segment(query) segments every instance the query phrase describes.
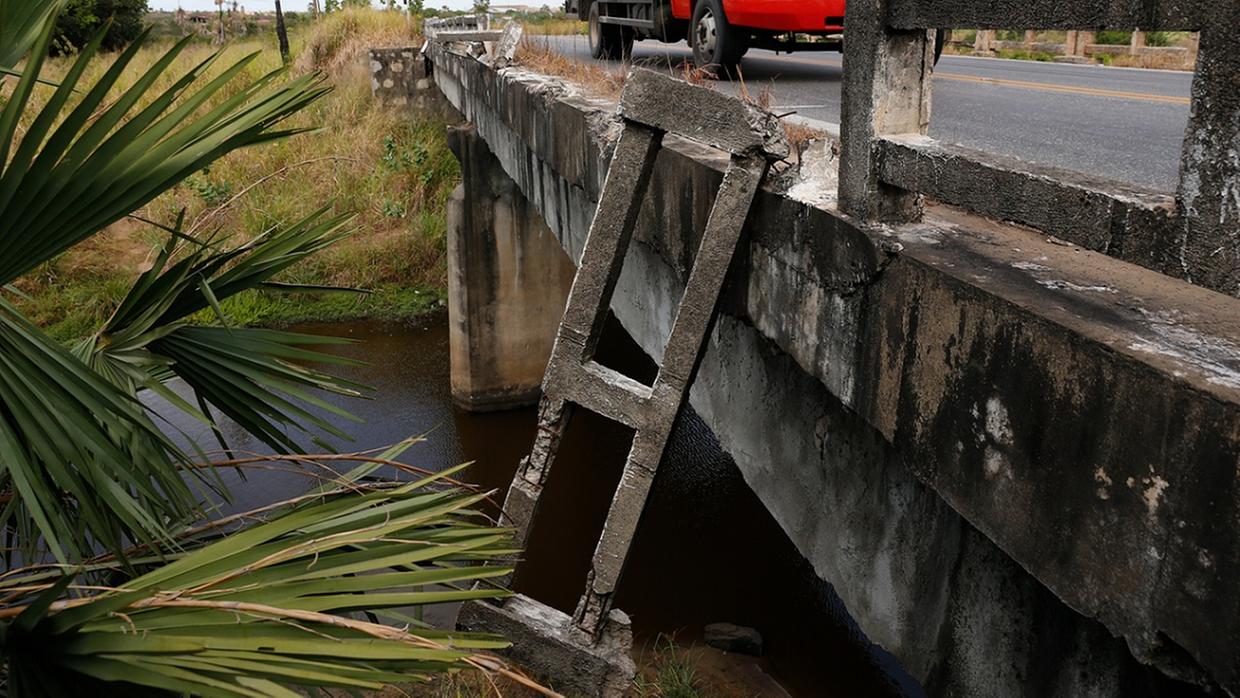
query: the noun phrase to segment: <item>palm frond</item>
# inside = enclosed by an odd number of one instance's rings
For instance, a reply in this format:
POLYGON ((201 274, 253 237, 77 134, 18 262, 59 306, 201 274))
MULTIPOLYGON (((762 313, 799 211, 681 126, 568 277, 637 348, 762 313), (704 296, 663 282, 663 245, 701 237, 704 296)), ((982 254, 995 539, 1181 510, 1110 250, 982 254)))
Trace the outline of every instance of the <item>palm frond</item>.
MULTIPOLYGON (((208 77, 215 55, 201 62, 160 92, 155 88, 191 39, 178 42, 117 96, 112 92, 143 46, 145 34, 119 55, 91 86, 81 84, 98 51, 106 26, 82 51, 39 112, 25 118, 50 42, 59 2, 0 0, 0 65, 10 68, 25 58, 19 78, 0 109, 0 287, 144 205, 194 171, 237 148, 268 142, 298 131, 276 127, 327 91, 317 74, 284 81, 282 71, 272 72, 237 90, 234 85, 255 56, 248 56, 208 77), (30 123, 19 135, 18 123, 30 123)), ((126 316, 131 335, 101 336, 70 354, 5 304, 0 307, 0 526, 18 539, 21 558, 32 559, 46 553, 65 563, 102 548, 116 552, 129 543, 161 541, 196 512, 199 500, 179 469, 186 459, 154 425, 135 396, 142 386, 172 395, 161 383, 173 373, 174 358, 149 351, 147 347, 177 331, 180 325, 161 316, 171 306, 192 307, 184 292, 171 296, 166 307, 139 318, 126 316)), ((315 374, 288 369, 279 374, 295 388, 324 385, 341 390, 352 389, 315 374)), ((172 346, 181 352, 205 344, 219 355, 236 345, 191 335, 172 346)), ((200 299, 211 295, 210 281, 204 275, 191 286, 200 299)), ((265 346, 272 357, 281 351, 265 346)))
POLYGON ((46 572, 4 576, 0 590, 19 599, 0 609, 0 619, 11 619, 3 643, 12 685, 29 689, 23 695, 52 695, 65 686, 95 686, 105 695, 141 695, 138 687, 207 696, 290 696, 289 686, 320 686, 371 691, 389 683, 415 681, 446 670, 479 668, 506 671, 502 662, 481 652, 507 646, 501 637, 434 630, 420 625, 400 629, 351 616, 358 609, 373 611, 504 596, 508 593, 484 583, 511 571, 505 568, 479 565, 510 555, 511 531, 493 529, 471 509, 484 495, 438 485, 451 471, 404 484, 361 484, 377 465, 361 465, 339 481, 267 517, 266 521, 206 545, 113 590, 79 590, 87 596, 63 599, 64 591, 75 591, 68 576, 50 582, 46 572))
POLYGON ((37 42, 42 31, 47 25, 51 24, 50 19, 58 14, 64 4, 64 0, 0 0, 0 69, 11 70, 23 59, 37 42))
POLYGON ((9 148, 17 142, 18 119, 30 105, 30 97, 51 36, 50 23, 29 51, 29 63, 0 115, 0 163, 6 162, 0 184, 0 286, 7 283, 144 205, 189 175, 233 150, 289 136, 305 129, 277 130, 276 126, 327 92, 320 75, 307 75, 281 82, 285 69, 272 71, 208 109, 205 105, 240 76, 257 54, 246 56, 208 80, 207 71, 217 57, 203 61, 162 92, 154 94, 154 86, 190 42, 190 36, 176 44, 114 101, 104 102, 145 41, 145 34, 132 44, 71 108, 69 95, 77 89, 84 69, 98 55, 99 37, 85 47, 51 99, 40 109, 9 159, 9 148))
POLYGON ((349 437, 329 419, 356 421, 350 414, 316 396, 318 391, 359 398, 367 388, 311 368, 306 364, 357 364, 320 350, 348 341, 272 330, 227 327, 220 303, 241 292, 266 286, 275 275, 351 233, 348 216, 327 217, 327 206, 286 227, 270 230, 248 243, 231 249, 201 245, 176 262, 170 261, 180 240, 180 221, 170 229, 174 233, 150 269, 140 276, 99 335, 84 342, 77 351, 91 366, 134 394, 143 387, 157 392, 187 413, 209 424, 209 416, 162 385, 171 376, 182 378, 197 395, 272 448, 285 452, 298 448, 289 430, 349 437), (185 319, 210 306, 224 326, 188 326, 185 319))
POLYGON ((0 488, 8 497, 0 516, 0 525, 22 532, 23 556, 29 559, 40 540, 60 562, 78 559, 97 545, 118 551, 125 540, 150 541, 167 537, 169 523, 183 520, 196 510, 196 500, 175 466, 183 458, 175 446, 154 426, 139 403, 94 372, 70 352, 25 320, 8 304, 0 300, 0 460, 5 466, 0 476, 0 488))

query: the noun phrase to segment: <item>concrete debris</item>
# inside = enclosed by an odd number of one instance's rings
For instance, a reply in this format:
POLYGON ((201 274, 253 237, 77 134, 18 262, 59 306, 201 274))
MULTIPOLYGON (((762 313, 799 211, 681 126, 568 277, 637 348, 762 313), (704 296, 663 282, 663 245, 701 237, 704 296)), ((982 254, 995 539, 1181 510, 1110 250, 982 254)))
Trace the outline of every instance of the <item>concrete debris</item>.
POLYGON ((511 63, 523 37, 524 29, 520 23, 511 21, 506 24, 489 57, 489 63, 496 68, 505 67, 511 63))
POLYGON ((596 639, 586 636, 574 627, 568 615, 525 596, 519 595, 507 599, 500 607, 481 601, 468 602, 462 608, 457 625, 462 631, 500 633, 513 644, 504 654, 515 663, 562 694, 618 698, 627 695, 636 674, 636 667, 630 655, 632 632, 629 617, 619 610, 611 611, 603 633, 596 639))

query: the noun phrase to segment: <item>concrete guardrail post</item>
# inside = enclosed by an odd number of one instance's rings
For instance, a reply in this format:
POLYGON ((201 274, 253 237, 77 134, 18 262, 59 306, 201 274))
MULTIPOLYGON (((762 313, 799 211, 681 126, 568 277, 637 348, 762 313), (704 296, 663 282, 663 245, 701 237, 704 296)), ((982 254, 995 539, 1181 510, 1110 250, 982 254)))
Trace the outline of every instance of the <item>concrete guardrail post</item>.
POLYGON ((1233 296, 1240 296, 1240 90, 1235 88, 1240 80, 1240 52, 1236 48, 1234 30, 1240 23, 1240 6, 1233 4, 1200 33, 1200 48, 1192 90, 1191 108, 1182 155, 1177 203, 1183 224, 1178 247, 1178 260, 1172 260, 1171 271, 1180 273, 1190 281, 1215 288, 1233 296))
POLYGON ((931 112, 931 75, 933 67, 933 42, 930 30, 896 30, 886 26, 889 0, 853 0, 847 5, 846 23, 849 28, 849 38, 844 47, 844 77, 841 110, 841 153, 838 195, 840 207, 847 214, 868 220, 904 222, 919 219, 922 209, 922 195, 884 184, 879 180, 874 142, 877 136, 900 134, 927 134, 931 112))
POLYGON ((995 31, 987 29, 979 29, 976 33, 972 52, 976 55, 990 55, 993 51, 993 45, 995 37, 995 31))

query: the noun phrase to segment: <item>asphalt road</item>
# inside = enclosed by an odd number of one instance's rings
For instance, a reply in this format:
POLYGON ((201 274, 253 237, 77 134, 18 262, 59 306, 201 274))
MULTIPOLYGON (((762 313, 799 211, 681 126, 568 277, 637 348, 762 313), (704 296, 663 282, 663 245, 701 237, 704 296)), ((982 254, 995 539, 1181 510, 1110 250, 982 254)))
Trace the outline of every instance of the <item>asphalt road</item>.
MULTIPOLYGON (((1027 161, 1057 166, 1168 191, 1176 187, 1179 156, 1189 109, 1191 73, 950 56, 945 56, 936 70, 930 135, 938 139, 1018 157, 1027 161)), ((751 50, 742 63, 742 72, 751 92, 770 83, 778 111, 793 111, 806 117, 832 122, 839 121, 842 68, 839 53, 803 53, 777 56, 769 51, 751 50)), ((647 41, 635 44, 634 63, 675 67, 690 58, 686 44, 668 45, 647 41)), ((590 60, 586 36, 539 37, 563 53, 586 62, 590 60)))

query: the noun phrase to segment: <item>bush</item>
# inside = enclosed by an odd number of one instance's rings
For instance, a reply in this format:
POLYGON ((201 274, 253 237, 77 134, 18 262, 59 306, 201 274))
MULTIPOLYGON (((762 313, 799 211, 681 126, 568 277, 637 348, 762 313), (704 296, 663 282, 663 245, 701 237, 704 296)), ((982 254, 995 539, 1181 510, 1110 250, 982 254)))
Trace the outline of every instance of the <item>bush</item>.
POLYGON ((117 50, 131 43, 141 32, 144 26, 144 17, 148 11, 147 0, 70 0, 56 23, 53 52, 58 54, 71 53, 84 46, 110 18, 113 22, 103 41, 102 49, 106 51, 117 50))
POLYGON ((1131 41, 1132 32, 1116 31, 1099 31, 1096 35, 1096 43, 1107 45, 1128 45, 1131 41))
POLYGON ((1168 47, 1174 44, 1173 32, 1161 31, 1148 32, 1146 36, 1146 45, 1153 47, 1168 47))

